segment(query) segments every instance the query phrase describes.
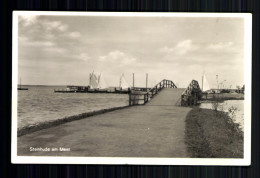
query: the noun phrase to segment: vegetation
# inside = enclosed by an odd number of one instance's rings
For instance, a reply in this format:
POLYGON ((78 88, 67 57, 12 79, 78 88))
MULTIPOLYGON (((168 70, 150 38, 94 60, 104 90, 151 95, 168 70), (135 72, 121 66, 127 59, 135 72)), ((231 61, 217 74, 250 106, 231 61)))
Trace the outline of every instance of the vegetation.
POLYGON ((202 98, 202 102, 212 102, 216 101, 216 98, 218 98, 218 102, 223 102, 225 100, 244 100, 244 94, 238 93, 221 93, 217 94, 207 94, 207 97, 205 94, 202 98))
POLYGON ((214 110, 208 109, 195 108, 189 112, 186 118, 186 129, 185 131, 186 143, 188 146, 188 151, 192 157, 201 158, 243 158, 243 133, 239 127, 239 124, 233 123, 233 117, 235 116, 236 108, 233 107, 229 108, 229 114, 222 111, 218 102, 217 101, 212 104, 214 110))

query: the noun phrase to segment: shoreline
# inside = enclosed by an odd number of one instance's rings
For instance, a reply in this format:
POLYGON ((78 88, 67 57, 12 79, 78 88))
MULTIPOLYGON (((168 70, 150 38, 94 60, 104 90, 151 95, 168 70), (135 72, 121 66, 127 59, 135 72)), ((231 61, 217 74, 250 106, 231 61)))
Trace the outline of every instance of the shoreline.
POLYGON ((227 113, 220 111, 216 111, 209 109, 204 109, 196 107, 189 112, 186 118, 186 124, 185 133, 186 143, 188 147, 188 151, 192 156, 194 158, 243 158, 243 152, 244 135, 243 131, 239 128, 239 124, 235 123, 234 122, 231 117, 229 117, 227 113))
MULTIPOLYGON (((214 98, 210 99, 203 99, 198 101, 198 103, 212 103, 216 102, 216 99, 212 99, 214 98)), ((237 98, 225 98, 224 99, 220 99, 217 101, 221 103, 228 100, 243 100, 245 99, 237 98)))
POLYGON ((126 105, 128 106, 112 107, 114 108, 103 109, 95 111, 83 113, 76 115, 66 117, 59 119, 48 121, 35 123, 35 124, 28 125, 20 128, 17 128, 17 135, 18 137, 34 132, 56 126, 60 125, 65 123, 74 121, 87 118, 88 117, 97 115, 113 111, 126 108, 131 106, 126 105))
POLYGON ((203 95, 202 99, 198 102, 203 103, 208 103, 217 102, 215 101, 219 102, 223 102, 227 100, 244 100, 244 94, 234 93, 220 93, 218 94, 211 94, 203 95))

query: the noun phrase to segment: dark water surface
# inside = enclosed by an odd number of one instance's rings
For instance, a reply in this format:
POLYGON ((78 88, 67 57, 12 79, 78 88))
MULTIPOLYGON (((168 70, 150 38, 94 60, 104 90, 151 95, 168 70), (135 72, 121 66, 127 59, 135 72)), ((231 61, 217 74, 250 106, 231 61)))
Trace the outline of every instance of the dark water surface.
POLYGON ((18 128, 28 125, 34 124, 40 122, 58 119, 65 117, 102 109, 111 108, 120 106, 124 106, 128 105, 128 94, 106 94, 84 93, 54 93, 54 89, 63 88, 67 88, 64 86, 23 86, 30 90, 18 90, 18 128))

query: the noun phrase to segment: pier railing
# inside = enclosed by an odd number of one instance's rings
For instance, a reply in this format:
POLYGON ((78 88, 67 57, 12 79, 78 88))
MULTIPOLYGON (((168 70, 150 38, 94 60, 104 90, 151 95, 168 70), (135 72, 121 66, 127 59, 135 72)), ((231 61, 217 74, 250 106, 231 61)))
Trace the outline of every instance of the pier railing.
POLYGON ((177 86, 171 80, 167 80, 165 79, 163 80, 157 84, 152 88, 148 89, 149 90, 145 92, 144 90, 131 90, 131 92, 129 94, 129 105, 136 105, 145 104, 152 98, 161 90, 164 88, 177 88, 177 86))
POLYGON ((177 88, 177 87, 171 80, 167 80, 165 79, 163 80, 156 85, 152 88, 150 89, 149 93, 151 94, 151 98, 157 94, 161 89, 166 88, 177 88))
POLYGON ((184 91, 181 96, 181 106, 187 106, 196 105, 198 100, 200 100, 202 95, 202 92, 197 81, 196 80, 192 80, 190 84, 188 86, 184 91))

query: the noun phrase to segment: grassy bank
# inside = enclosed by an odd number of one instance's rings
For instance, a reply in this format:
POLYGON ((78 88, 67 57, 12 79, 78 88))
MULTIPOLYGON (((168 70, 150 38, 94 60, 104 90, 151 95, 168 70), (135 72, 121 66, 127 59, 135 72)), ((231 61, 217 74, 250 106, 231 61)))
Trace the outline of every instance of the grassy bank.
POLYGON ((227 100, 244 100, 244 94, 236 93, 221 93, 217 94, 207 94, 207 98, 205 94, 204 94, 202 98, 202 102, 215 101, 217 97, 218 99, 218 100, 222 101, 227 100))
POLYGON ((243 132, 239 129, 239 125, 233 122, 231 118, 224 112, 207 109, 193 108, 188 114, 186 118, 186 124, 185 137, 186 143, 188 147, 188 152, 195 158, 243 158, 243 132))
POLYGON ((17 135, 18 137, 34 132, 44 129, 50 128, 56 126, 69 122, 86 118, 88 117, 97 115, 113 111, 125 108, 130 106, 123 106, 119 107, 116 107, 107 109, 103 109, 95 111, 84 113, 72 116, 66 117, 60 119, 48 121, 37 123, 19 128, 17 130, 17 135))

